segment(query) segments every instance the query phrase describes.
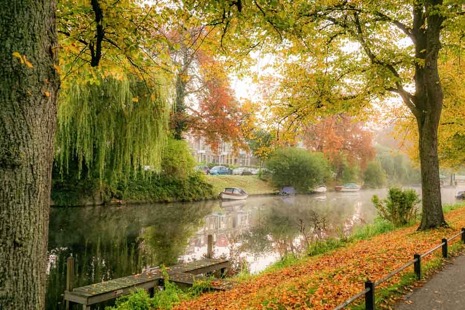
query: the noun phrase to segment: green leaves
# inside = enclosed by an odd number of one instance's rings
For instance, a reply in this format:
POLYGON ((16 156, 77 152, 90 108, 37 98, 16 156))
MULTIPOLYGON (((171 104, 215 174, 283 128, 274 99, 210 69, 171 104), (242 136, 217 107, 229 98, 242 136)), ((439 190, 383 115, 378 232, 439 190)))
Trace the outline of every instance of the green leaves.
POLYGON ((154 87, 149 91, 145 83, 133 76, 105 76, 101 74, 95 76, 95 80, 76 80, 74 84, 63 89, 61 100, 58 111, 57 158, 61 164, 63 169, 67 167, 69 162, 77 160, 81 171, 84 166, 101 179, 110 179, 117 178, 126 179, 132 172, 144 170, 144 166, 149 166, 154 170, 159 171, 161 166, 161 154, 166 142, 168 110, 166 98, 159 88, 154 87), (137 97, 138 102, 132 101, 137 97))
POLYGON ((389 189, 388 197, 384 200, 380 200, 377 195, 373 195, 372 201, 378 211, 380 217, 391 222, 396 226, 400 226, 405 225, 416 219, 417 211, 416 207, 420 200, 418 194, 413 189, 404 190, 394 187, 389 189))
POLYGON ((323 183, 328 176, 329 172, 329 165, 322 155, 318 153, 310 153, 304 149, 292 148, 288 148, 284 149, 277 149, 266 162, 266 166, 272 173, 272 181, 277 187, 292 186, 299 192, 306 192, 318 185, 323 183))

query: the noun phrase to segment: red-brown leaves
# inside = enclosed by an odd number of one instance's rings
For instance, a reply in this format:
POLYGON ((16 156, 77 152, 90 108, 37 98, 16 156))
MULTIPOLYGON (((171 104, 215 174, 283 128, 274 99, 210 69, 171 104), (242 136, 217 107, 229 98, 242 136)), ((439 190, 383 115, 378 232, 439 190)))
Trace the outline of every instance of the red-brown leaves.
POLYGON ((365 129, 363 123, 353 121, 351 117, 341 114, 325 118, 317 124, 311 126, 307 126, 304 131, 303 140, 307 148, 313 151, 322 152, 330 161, 334 167, 339 167, 344 159, 350 163, 359 165, 363 169, 369 161, 373 159, 375 152, 372 143, 372 133, 365 129))
MULTIPOLYGON (((440 243, 442 238, 451 236, 457 232, 459 228, 465 226, 465 208, 447 213, 447 221, 456 229, 441 229, 424 232, 417 232, 414 226, 402 229, 375 237, 369 240, 364 240, 324 255, 306 258, 303 263, 277 271, 264 274, 245 282, 240 283, 232 290, 225 292, 207 294, 195 300, 183 303, 174 309, 279 309, 331 309, 364 289, 364 281, 368 280, 377 281, 414 258, 414 253, 424 253, 440 243)), ((399 281, 399 275, 392 278, 382 285, 386 286, 399 281)), ((429 260, 433 256, 426 256, 423 261, 429 260)), ((412 268, 405 269, 405 272, 413 272, 412 268)), ((436 251, 436 255, 440 255, 440 251, 436 251)))

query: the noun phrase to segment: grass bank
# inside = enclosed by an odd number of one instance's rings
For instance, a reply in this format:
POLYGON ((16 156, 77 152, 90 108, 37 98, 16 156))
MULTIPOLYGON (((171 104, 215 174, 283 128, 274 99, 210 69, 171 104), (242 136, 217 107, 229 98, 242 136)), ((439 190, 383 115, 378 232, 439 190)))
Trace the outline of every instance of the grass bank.
POLYGON ((206 175, 206 181, 213 186, 213 193, 218 194, 226 187, 239 187, 245 190, 249 195, 272 194, 277 193, 276 189, 270 185, 270 183, 262 180, 256 175, 247 175, 243 176, 239 175, 206 175))
MULTIPOLYGON (((369 279, 375 282, 412 259, 415 253, 424 253, 441 243, 441 239, 456 234, 465 224, 465 208, 461 207, 447 212, 445 216, 450 228, 417 232, 418 223, 410 226, 382 233, 371 237, 364 233, 362 238, 352 238, 346 242, 332 246, 322 251, 315 251, 313 256, 307 256, 298 260, 294 260, 280 268, 271 268, 259 275, 238 279, 234 288, 226 292, 210 293, 193 300, 184 302, 176 306, 175 309, 310 309, 331 309, 364 289, 364 281, 369 279)), ((396 297, 402 296, 405 288, 419 283, 413 275, 413 267, 393 277, 377 288, 377 307, 388 308, 396 301, 396 297)), ((443 261, 440 250, 422 259, 423 269, 430 273, 442 267, 443 261)), ((452 255, 464 249, 457 238, 455 243, 450 247, 452 255)))
POLYGON ((140 178, 123 183, 111 185, 97 182, 97 180, 89 179, 68 178, 63 180, 56 178, 53 183, 52 195, 53 205, 58 206, 71 206, 100 205, 111 202, 116 199, 116 201, 126 203, 164 202, 185 201, 197 201, 207 199, 216 199, 221 191, 226 187, 239 187, 244 189, 249 195, 272 194, 278 192, 267 182, 262 180, 255 175, 242 176, 236 175, 220 175, 216 176, 199 174, 191 176, 187 179, 183 180, 171 179, 163 177, 140 178))

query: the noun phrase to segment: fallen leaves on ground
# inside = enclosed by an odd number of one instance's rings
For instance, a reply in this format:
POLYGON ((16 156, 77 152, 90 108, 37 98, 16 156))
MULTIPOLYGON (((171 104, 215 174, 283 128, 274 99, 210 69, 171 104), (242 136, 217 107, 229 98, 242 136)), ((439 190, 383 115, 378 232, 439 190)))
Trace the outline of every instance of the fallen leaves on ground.
MULTIPOLYGON (((461 227, 465 227, 465 207, 446 213, 446 219, 451 227, 421 232, 416 231, 417 226, 405 228, 354 243, 334 251, 319 256, 305 258, 301 263, 278 271, 268 272, 246 281, 239 283, 231 290, 224 292, 208 293, 194 300, 184 302, 173 308, 179 310, 210 309, 319 309, 332 309, 354 295, 364 290, 364 283, 368 278, 372 281, 378 281, 394 270, 412 260, 415 253, 422 254, 440 244, 442 238, 449 238, 459 232, 461 227)), ((399 274, 380 285, 388 286, 394 284, 400 280, 399 274)), ((435 256, 441 255, 440 249, 422 259, 423 263, 435 256)), ((413 265, 402 272, 413 272, 413 265)), ((457 237, 454 241, 461 241, 457 237)))

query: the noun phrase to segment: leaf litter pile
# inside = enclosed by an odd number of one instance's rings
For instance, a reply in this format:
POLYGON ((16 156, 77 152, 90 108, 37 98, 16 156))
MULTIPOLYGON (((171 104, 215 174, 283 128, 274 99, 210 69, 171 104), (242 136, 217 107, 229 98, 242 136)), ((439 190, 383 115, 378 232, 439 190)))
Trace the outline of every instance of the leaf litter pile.
MULTIPOLYGON (((370 239, 351 243, 346 246, 319 256, 305 258, 297 264, 277 271, 264 273, 254 278, 237 283, 232 290, 222 292, 208 293, 196 299, 184 302, 178 305, 174 309, 184 309, 188 310, 201 309, 241 309, 333 309, 346 300, 364 290, 364 282, 368 279, 374 282, 383 278, 388 274, 413 259, 415 253, 422 254, 439 245, 442 238, 449 238, 459 232, 461 228, 465 226, 465 207, 446 213, 446 220, 451 227, 421 232, 416 231, 418 225, 400 229, 374 237, 370 239)), ((382 284, 381 288, 398 283, 403 273, 413 273, 413 265, 382 284)), ((431 255, 425 256, 422 260, 423 264, 432 258, 442 254, 440 248, 431 255)), ((460 242, 459 236, 451 242, 460 242)))

